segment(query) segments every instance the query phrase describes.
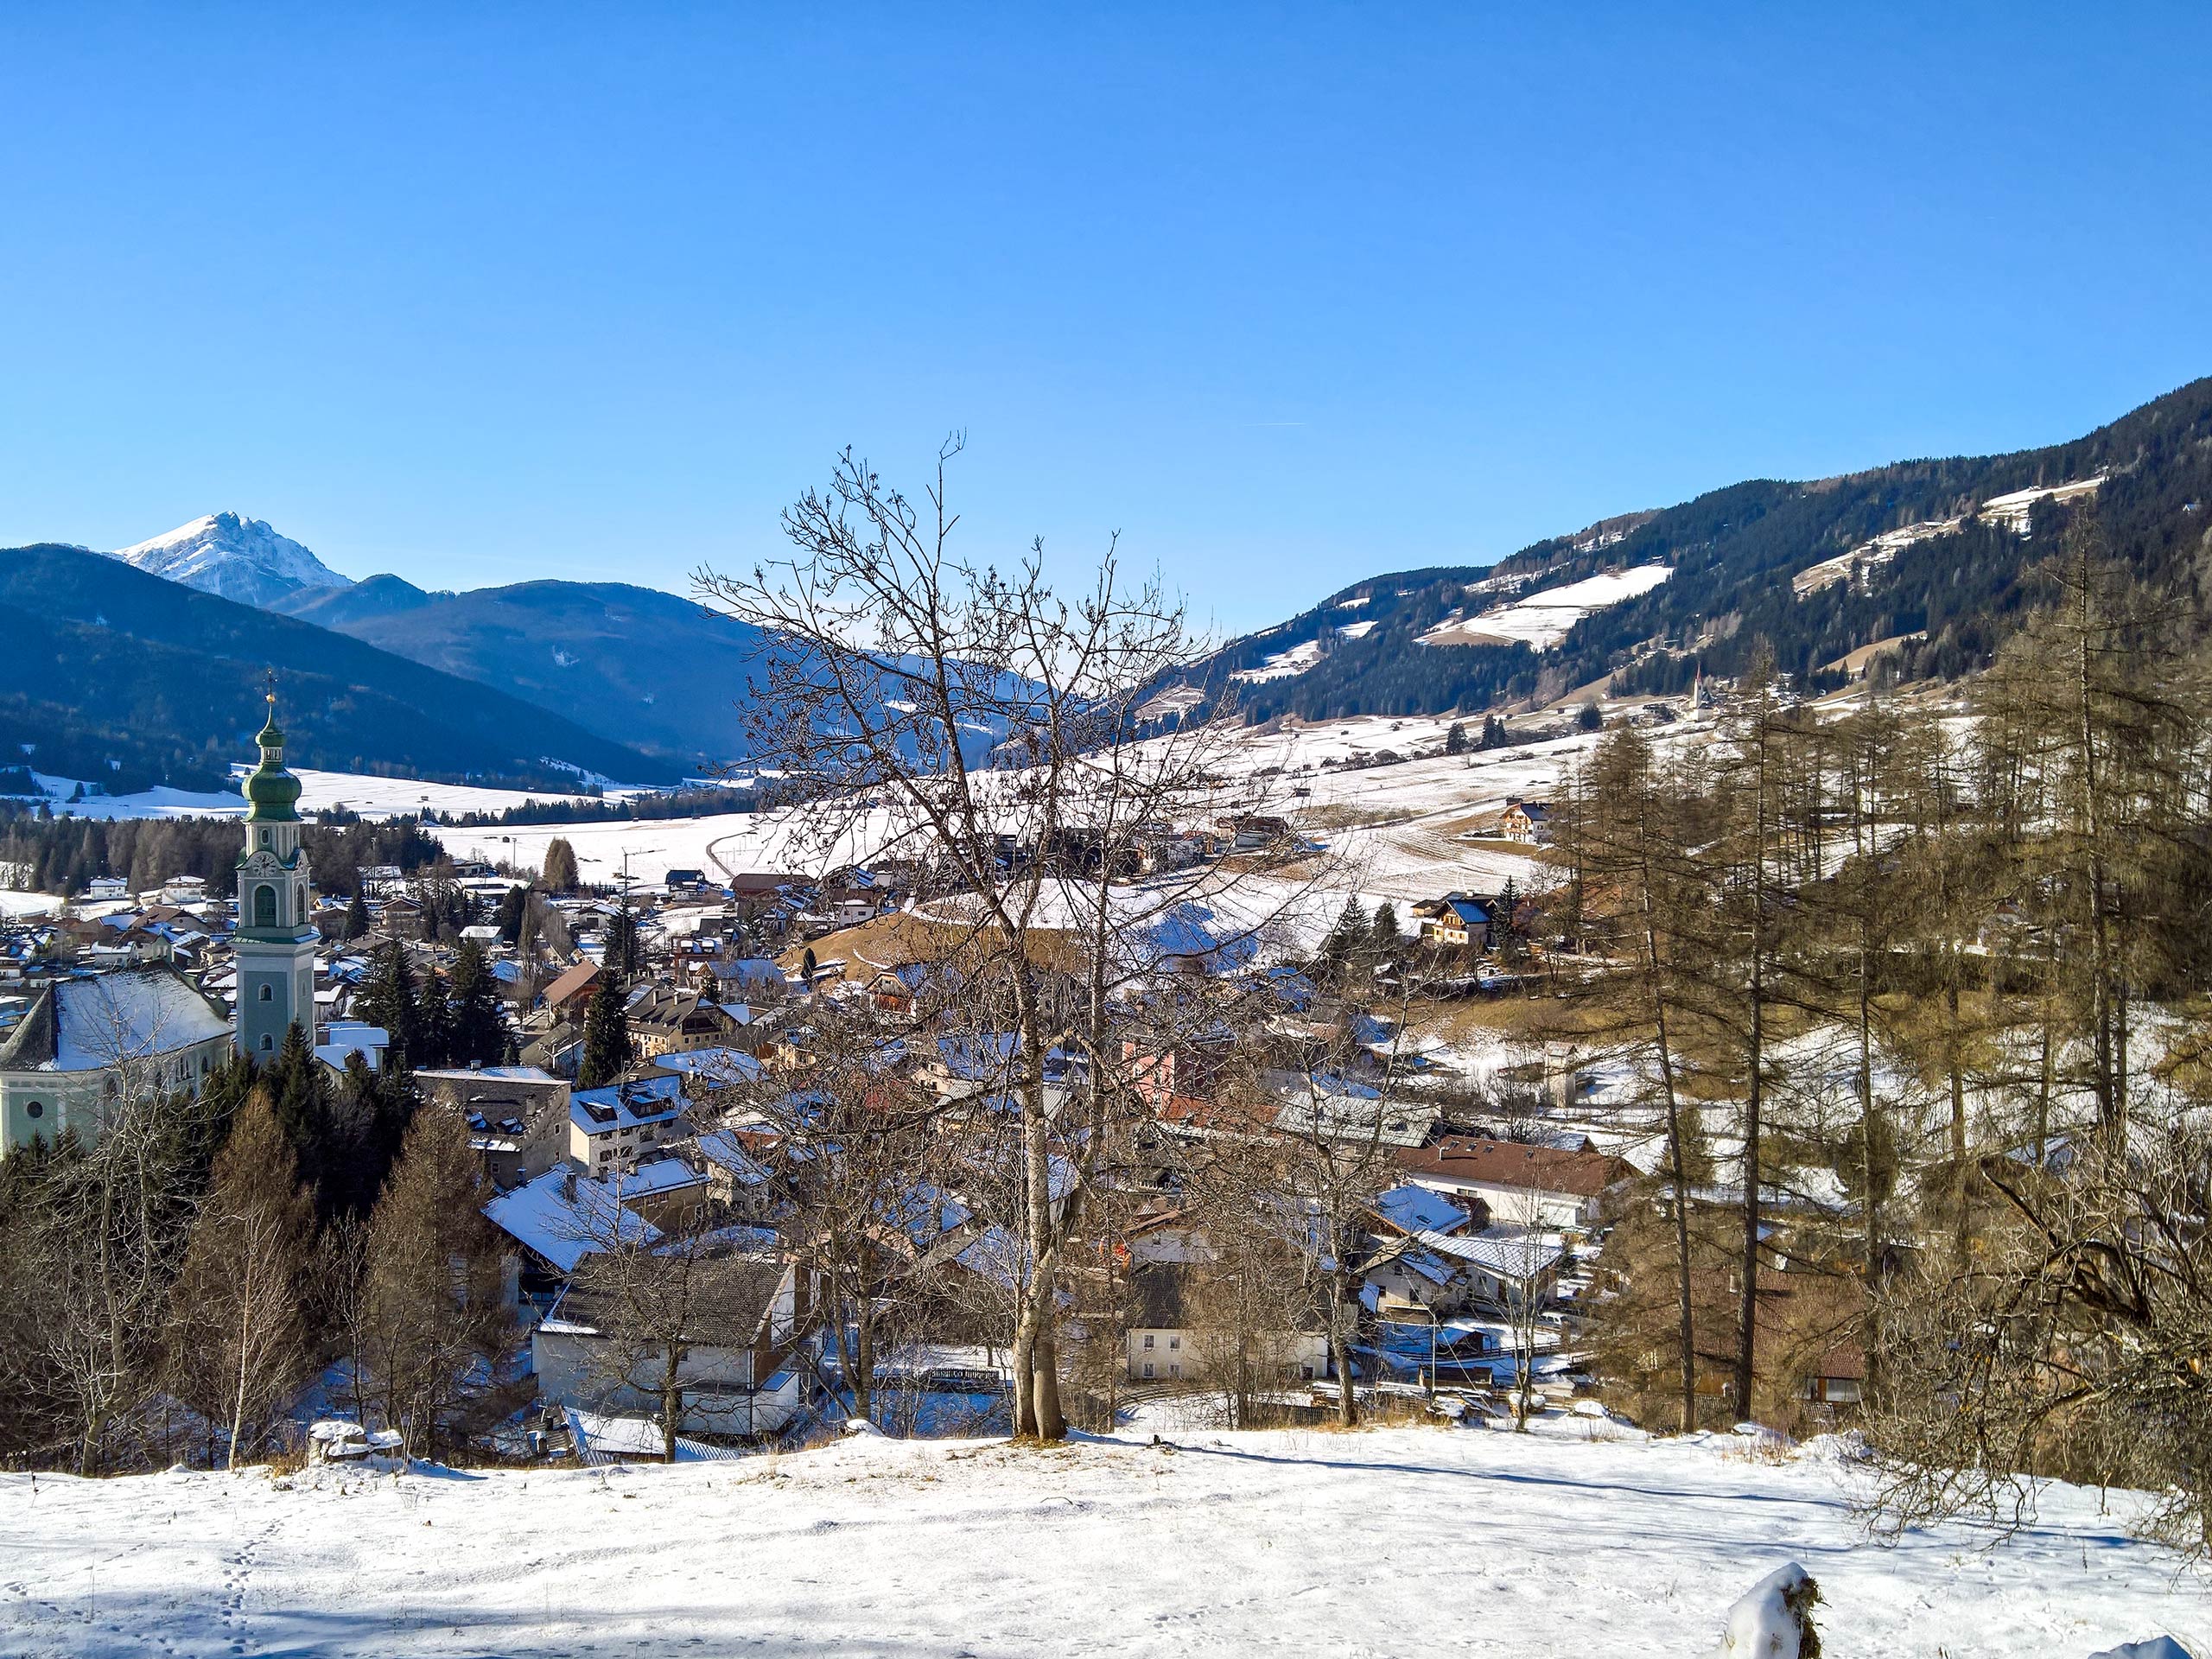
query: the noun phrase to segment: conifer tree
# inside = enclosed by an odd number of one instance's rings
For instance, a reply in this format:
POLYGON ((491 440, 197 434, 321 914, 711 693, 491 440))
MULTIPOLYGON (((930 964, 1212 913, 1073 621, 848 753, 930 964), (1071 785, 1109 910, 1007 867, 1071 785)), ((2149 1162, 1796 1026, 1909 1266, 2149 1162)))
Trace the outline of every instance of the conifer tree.
POLYGON ((1465 752, 1469 747, 1468 735, 1464 723, 1455 720, 1448 729, 1445 751, 1447 755, 1458 755, 1465 752))
POLYGON ((1386 899, 1378 903, 1371 921, 1369 941, 1370 949, 1379 956, 1386 956, 1398 950, 1402 941, 1395 906, 1386 899))
POLYGON ((518 944, 528 904, 528 890, 522 886, 510 887, 503 898, 496 913, 494 925, 498 927, 501 942, 512 947, 518 944))
POLYGON ((511 1319, 502 1293, 502 1249, 480 1206, 488 1194, 465 1124, 456 1113, 436 1109, 417 1112, 407 1131, 403 1149, 371 1221, 357 1344, 388 1426, 399 1429, 410 1455, 435 1459, 444 1434, 467 1399, 470 1377, 486 1365, 496 1374, 505 1363, 511 1319))
POLYGON ((451 976, 449 1059, 456 1065, 496 1065, 505 1052, 506 1035, 497 985, 481 947, 473 940, 461 944, 451 976))
POLYGON ((572 893, 579 884, 579 874, 576 858, 570 843, 564 838, 556 837, 549 842, 544 856, 541 879, 546 889, 554 893, 572 893))
POLYGON ((302 1176, 318 1190, 334 1156, 331 1145, 330 1092, 327 1070, 316 1058, 302 1026, 296 1022, 287 1029, 283 1046, 268 1068, 262 1084, 274 1117, 285 1134, 302 1176))
POLYGON ((433 969, 424 973, 418 993, 417 1038, 410 1048, 409 1064, 432 1067, 446 1065, 453 1061, 454 1020, 446 978, 433 969))
POLYGON ((603 973, 587 1014, 577 1085, 587 1090, 615 1082, 632 1062, 632 1046, 626 1020, 626 986, 621 976, 610 970, 603 973))
POLYGON ((635 913, 630 909, 626 899, 608 923, 604 956, 605 966, 626 976, 636 973, 639 965, 640 948, 635 913))
POLYGON ((370 931, 371 918, 364 895, 357 889, 346 909, 344 924, 344 938, 348 941, 364 937, 370 931))
POLYGON ((179 1394, 211 1421, 228 1423, 227 1466, 232 1467, 313 1369, 302 1295, 314 1231, 314 1203, 299 1177, 292 1145, 265 1085, 250 1095, 214 1164, 213 1185, 194 1224, 172 1303, 167 1335, 179 1394))
POLYGON ((411 1064, 417 1063, 413 1050, 420 1036, 421 1025, 415 982, 404 944, 393 939, 377 956, 353 1006, 363 1019, 387 1032, 391 1047, 411 1064))

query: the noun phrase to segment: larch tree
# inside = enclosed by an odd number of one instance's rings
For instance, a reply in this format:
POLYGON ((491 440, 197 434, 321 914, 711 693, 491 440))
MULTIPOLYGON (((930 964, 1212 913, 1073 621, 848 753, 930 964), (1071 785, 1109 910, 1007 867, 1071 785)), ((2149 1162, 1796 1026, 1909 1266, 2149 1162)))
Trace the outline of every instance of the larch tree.
POLYGON ((579 869, 573 847, 565 838, 555 837, 549 841, 545 850, 540 880, 547 892, 557 894, 574 893, 579 885, 579 869))
POLYGON ((488 1194, 464 1121, 454 1111, 424 1110, 416 1115, 370 1225, 361 1313, 364 1334, 359 1342, 387 1425, 401 1431, 410 1454, 435 1459, 445 1432, 472 1397, 471 1376, 498 1372, 506 1357, 512 1318, 502 1292, 503 1250, 480 1207, 488 1194))
POLYGON ((228 1423, 226 1466, 233 1468, 262 1435, 270 1417, 299 1387, 313 1367, 304 1296, 315 1231, 315 1202, 300 1179, 290 1140, 277 1119, 270 1090, 263 1086, 250 1095, 214 1164, 212 1185, 197 1215, 169 1310, 168 1344, 181 1395, 212 1420, 228 1423))

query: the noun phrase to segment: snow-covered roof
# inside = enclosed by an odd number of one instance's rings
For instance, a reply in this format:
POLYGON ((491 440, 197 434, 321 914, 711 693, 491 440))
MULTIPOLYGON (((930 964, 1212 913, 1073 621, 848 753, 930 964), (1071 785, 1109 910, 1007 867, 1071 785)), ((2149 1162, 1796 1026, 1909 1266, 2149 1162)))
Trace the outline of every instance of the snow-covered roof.
POLYGON ((575 1093, 571 1097, 571 1122, 588 1135, 661 1122, 681 1114, 685 1105, 682 1076, 668 1073, 575 1093))
POLYGON ((556 1168, 495 1198, 483 1207, 485 1215, 499 1228, 563 1273, 571 1272, 586 1255, 605 1249, 611 1241, 652 1243, 660 1236, 658 1229, 618 1204, 614 1193, 606 1184, 564 1167, 556 1168))
POLYGON ((1408 1234, 1452 1233, 1465 1226, 1471 1218, 1468 1211, 1451 1203, 1446 1197, 1432 1189, 1408 1184, 1382 1193, 1376 1200, 1373 1208, 1386 1222, 1408 1234))
POLYGON ((641 1160, 627 1171, 620 1173, 607 1183, 626 1203, 659 1196, 704 1183, 707 1177, 680 1156, 671 1154, 641 1160))
POLYGON ((730 1129, 718 1129, 698 1136, 696 1143, 702 1156, 729 1174, 737 1185, 747 1186, 758 1185, 768 1180, 768 1171, 746 1152, 737 1135, 730 1129))
POLYGON ((166 966, 58 981, 48 988, 0 1048, 0 1071, 91 1071, 129 1061, 151 1058, 230 1033, 230 1022, 197 990, 166 966))
POLYGON ((474 1067, 418 1069, 413 1074, 419 1078, 468 1080, 488 1080, 553 1084, 561 1081, 552 1074, 537 1066, 499 1065, 474 1067))
POLYGON ((1425 1249, 1480 1268, 1498 1278, 1532 1280, 1553 1270, 1566 1253, 1554 1236, 1508 1227, 1494 1227, 1477 1235, 1446 1236, 1440 1231, 1424 1231, 1418 1236, 1425 1249))

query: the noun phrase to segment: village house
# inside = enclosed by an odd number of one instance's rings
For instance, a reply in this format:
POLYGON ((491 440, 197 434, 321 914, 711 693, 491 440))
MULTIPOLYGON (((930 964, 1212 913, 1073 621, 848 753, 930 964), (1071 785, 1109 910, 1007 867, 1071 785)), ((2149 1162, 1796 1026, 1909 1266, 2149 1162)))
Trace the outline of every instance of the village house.
POLYGON ((1395 1154, 1396 1166, 1408 1180, 1459 1198, 1463 1195, 1480 1200, 1492 1217, 1515 1225, 1583 1230, 1597 1223, 1604 1197, 1637 1174, 1633 1166, 1614 1155, 1481 1137, 1446 1136, 1433 1144, 1402 1149, 1395 1154))
POLYGON ((750 1022, 749 1010, 742 1020, 698 993, 652 983, 633 990, 626 1006, 625 1020, 634 1052, 641 1058, 700 1048, 726 1045, 750 1022))
POLYGON ((494 1187, 503 1190, 555 1167, 569 1154, 570 1084, 537 1066, 516 1065, 416 1071, 412 1075, 425 1097, 460 1112, 468 1123, 472 1144, 494 1187))
POLYGON ((545 986, 541 1002, 545 1011, 561 1020, 581 1021, 600 983, 602 971, 597 963, 581 961, 569 968, 545 986))
MULTIPOLYGON (((683 1429, 690 1433, 747 1438, 778 1433, 789 1424, 803 1403, 804 1353, 812 1313, 804 1276, 793 1263, 771 1253, 734 1252, 703 1262, 697 1306, 714 1308, 713 1327, 685 1343, 678 1367, 683 1429)), ((532 1364, 542 1400, 557 1407, 656 1416, 662 1404, 656 1370, 660 1355, 633 1356, 620 1351, 608 1331, 617 1316, 585 1291, 571 1288, 531 1333, 532 1364)))
POLYGON ((601 1088, 573 1092, 569 1103, 569 1160, 578 1168, 599 1176, 618 1166, 626 1168, 662 1141, 683 1135, 682 1120, 686 1106, 683 1077, 673 1073, 658 1073, 601 1088))
POLYGON ((1421 941, 1439 946, 1480 950, 1488 949, 1491 924, 1491 911, 1488 903, 1457 890, 1438 899, 1418 901, 1411 911, 1418 924, 1421 941))
POLYGON ((1500 835, 1504 840, 1530 845, 1548 843, 1552 836, 1548 821, 1550 810, 1548 803, 1523 800, 1516 798, 1509 800, 1500 817, 1500 835))
MULTIPOLYGON (((1128 1303, 1123 1339, 1125 1375, 1133 1382, 1200 1382, 1207 1376, 1222 1338, 1208 1329, 1201 1314, 1203 1267, 1196 1263, 1159 1261, 1134 1264, 1127 1281, 1128 1303)), ((1327 1376, 1330 1362, 1326 1331, 1316 1328, 1261 1332, 1249 1340, 1255 1351, 1245 1362, 1286 1381, 1317 1381, 1327 1376)))

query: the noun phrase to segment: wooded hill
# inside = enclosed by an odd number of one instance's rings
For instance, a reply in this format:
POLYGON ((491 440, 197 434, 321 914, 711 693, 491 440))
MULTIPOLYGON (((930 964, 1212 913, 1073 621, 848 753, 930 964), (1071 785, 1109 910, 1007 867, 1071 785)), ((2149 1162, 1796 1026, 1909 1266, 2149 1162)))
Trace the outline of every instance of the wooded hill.
POLYGON ((161 784, 204 790, 226 788, 228 764, 251 756, 265 670, 278 671, 290 762, 296 766, 543 788, 576 788, 578 767, 630 783, 675 782, 677 768, 503 691, 450 675, 323 628, 202 593, 81 549, 41 544, 0 551, 0 752, 48 772, 99 780, 116 793, 161 784))
POLYGON ((2074 442, 2010 454, 1908 461, 1815 482, 1747 480, 1659 512, 1634 514, 1529 546, 1493 567, 1435 568, 1378 575, 1346 587, 1277 628, 1232 642, 1186 677, 1217 705, 1227 691, 1248 719, 1470 712, 1608 680, 1623 693, 1686 689, 1695 671, 1732 676, 1763 640, 1783 672, 1816 684, 1821 669, 1861 645, 1916 633, 1897 665, 1903 677, 1955 677, 1983 667, 2033 600, 2035 568, 2070 508, 2038 503, 2029 536, 1972 518, 1980 505, 2015 491, 2107 476, 2094 499, 2114 556, 2190 608, 2202 612, 2212 506, 2212 378, 2194 381, 2074 442), (1673 577, 1652 591, 1585 618, 1549 652, 1516 645, 1419 645, 1417 637, 1446 620, 1598 574, 1656 563, 1672 566, 1673 577), (1862 575, 1799 597, 1791 577, 1908 524, 1964 518, 1956 532, 1914 542, 1862 575), (1311 640, 1320 660, 1296 677, 1239 684, 1230 677, 1311 640), (1370 620, 1376 625, 1355 639, 1338 630, 1370 620))

